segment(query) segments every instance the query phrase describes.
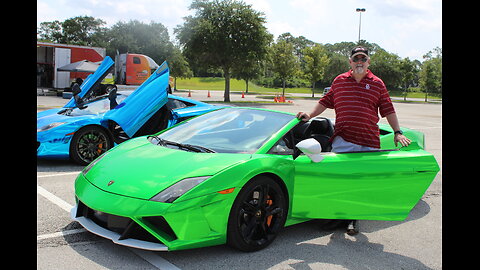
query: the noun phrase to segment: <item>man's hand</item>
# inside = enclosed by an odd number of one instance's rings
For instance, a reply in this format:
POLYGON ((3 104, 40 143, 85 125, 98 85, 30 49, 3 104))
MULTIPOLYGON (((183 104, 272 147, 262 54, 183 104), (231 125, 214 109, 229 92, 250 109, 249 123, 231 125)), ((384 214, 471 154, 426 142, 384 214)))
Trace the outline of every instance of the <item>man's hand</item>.
POLYGON ((407 137, 402 134, 395 134, 394 136, 394 140, 395 146, 397 146, 399 141, 403 147, 404 147, 408 146, 411 142, 411 140, 407 138, 407 137))
POLYGON ((310 115, 304 112, 298 112, 296 116, 298 119, 303 121, 307 121, 311 118, 310 115))

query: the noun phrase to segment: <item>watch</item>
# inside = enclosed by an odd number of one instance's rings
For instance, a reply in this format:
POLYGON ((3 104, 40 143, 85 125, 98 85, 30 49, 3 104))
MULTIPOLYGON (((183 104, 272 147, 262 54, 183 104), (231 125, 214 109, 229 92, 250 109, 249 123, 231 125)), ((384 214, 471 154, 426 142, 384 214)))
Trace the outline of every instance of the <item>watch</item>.
POLYGON ((397 134, 403 134, 403 131, 399 130, 394 132, 395 136, 397 134))

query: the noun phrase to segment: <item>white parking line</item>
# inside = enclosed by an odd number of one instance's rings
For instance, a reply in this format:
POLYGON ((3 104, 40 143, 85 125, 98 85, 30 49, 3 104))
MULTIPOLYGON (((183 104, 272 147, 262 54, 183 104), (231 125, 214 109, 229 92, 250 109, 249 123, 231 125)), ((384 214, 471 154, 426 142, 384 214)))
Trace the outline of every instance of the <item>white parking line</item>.
POLYGON ((60 173, 56 174, 44 175, 37 175, 37 178, 54 177, 59 176, 71 175, 78 174, 82 171, 76 171, 74 172, 60 173))
POLYGON ((141 250, 139 249, 129 248, 131 251, 151 264, 157 268, 163 270, 181 270, 181 269, 172 264, 158 255, 153 252, 149 251, 141 250))
POLYGON ((38 235, 37 237, 37 241, 46 239, 51 238, 53 238, 68 235, 80 233, 88 231, 82 228, 80 229, 75 229, 64 231, 48 234, 38 235))
POLYGON ((40 186, 37 185, 37 192, 44 197, 55 204, 69 213, 73 206, 69 204, 63 200, 51 193, 46 190, 40 186))
MULTIPOLYGON (((154 266, 159 269, 166 270, 182 270, 153 252, 130 248, 131 251, 154 266)), ((66 202, 60 198, 41 187, 37 185, 37 192, 44 197, 55 204, 69 213, 73 206, 66 202)), ((37 235, 37 241, 39 240, 78 233, 86 231, 85 229, 76 229, 72 230, 42 235, 37 235)), ((73 174, 72 172, 67 174, 73 174)), ((57 176, 56 174, 51 176, 57 176)))

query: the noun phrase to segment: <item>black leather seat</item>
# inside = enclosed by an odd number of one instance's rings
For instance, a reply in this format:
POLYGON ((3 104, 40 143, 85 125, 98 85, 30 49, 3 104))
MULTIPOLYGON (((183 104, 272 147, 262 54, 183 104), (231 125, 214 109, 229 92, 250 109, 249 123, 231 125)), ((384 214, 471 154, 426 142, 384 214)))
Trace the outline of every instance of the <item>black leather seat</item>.
POLYGON ((315 139, 321 144, 322 148, 322 152, 330 152, 332 148, 331 145, 330 138, 332 137, 333 133, 333 126, 330 120, 326 118, 317 118, 312 120, 310 126, 309 124, 310 134, 310 138, 314 138, 315 139))
POLYGON ((310 121, 306 122, 301 122, 293 129, 294 145, 302 140, 310 138, 314 138, 321 144, 322 148, 322 152, 330 152, 332 148, 329 140, 332 136, 334 131, 334 127, 330 120, 326 118, 320 117, 322 118, 315 118, 310 121))

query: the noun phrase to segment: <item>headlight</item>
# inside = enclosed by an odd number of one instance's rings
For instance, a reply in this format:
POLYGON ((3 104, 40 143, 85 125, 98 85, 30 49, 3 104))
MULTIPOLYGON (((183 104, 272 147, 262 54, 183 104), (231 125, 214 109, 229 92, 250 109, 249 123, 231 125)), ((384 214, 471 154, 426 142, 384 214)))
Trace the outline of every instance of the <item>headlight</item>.
POLYGON ((212 176, 204 176, 201 177, 186 178, 176 183, 162 191, 150 199, 152 201, 171 203, 188 191, 202 182, 211 177, 212 176))
POLYGON ((65 124, 67 122, 55 122, 44 126, 40 128, 37 128, 37 132, 39 132, 49 130, 58 126, 65 124))

